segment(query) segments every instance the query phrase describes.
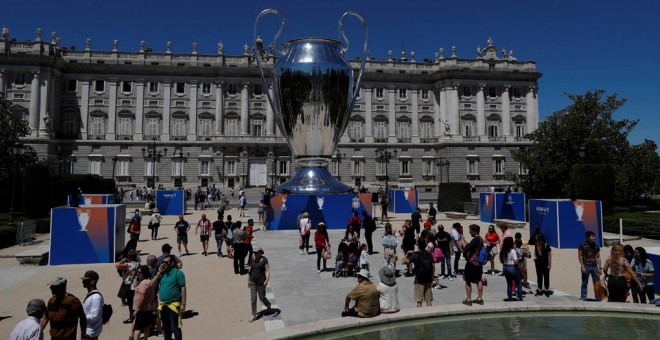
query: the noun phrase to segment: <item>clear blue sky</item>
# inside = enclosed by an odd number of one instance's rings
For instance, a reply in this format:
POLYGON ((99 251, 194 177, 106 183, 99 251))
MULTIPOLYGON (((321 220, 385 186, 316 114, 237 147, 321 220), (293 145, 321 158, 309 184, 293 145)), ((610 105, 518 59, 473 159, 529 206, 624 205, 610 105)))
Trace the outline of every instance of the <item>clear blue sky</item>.
MULTIPOLYGON (((397 56, 403 45, 408 53, 415 50, 418 60, 430 57, 442 46, 447 56, 452 45, 457 47, 459 57, 474 57, 477 46, 485 47, 488 37, 492 37, 497 48, 513 49, 516 59, 536 61, 538 70, 544 74, 539 83, 539 102, 541 119, 570 104, 564 92, 579 94, 599 88, 628 100, 625 106, 616 113, 615 119, 636 119, 640 121, 630 137, 632 144, 640 143, 645 139, 660 141, 660 114, 655 100, 660 96, 660 30, 657 17, 660 12, 660 1, 627 2, 610 0, 592 1, 581 0, 497 1, 474 0, 469 2, 429 1, 288 0, 284 1, 173 1, 169 0, 97 1, 86 0, 44 1, 23 0, 5 2, 0 13, 0 25, 8 25, 12 36, 20 40, 34 37, 37 26, 44 30, 44 39, 50 40, 51 31, 57 31, 64 47, 74 45, 79 49, 84 48, 86 38, 92 38, 92 49, 111 50, 113 39, 118 39, 120 51, 138 51, 140 39, 157 52, 163 52, 167 41, 172 41, 174 53, 190 53, 194 41, 199 44, 199 53, 215 54, 219 40, 224 43, 226 54, 242 54, 244 42, 251 44, 254 20, 263 8, 278 8, 287 19, 286 38, 318 36, 338 39, 337 22, 342 13, 348 10, 358 11, 367 19, 369 27, 370 55, 378 59, 387 58, 387 51, 391 49, 397 56)), ((354 18, 346 20, 348 33, 352 38, 351 58, 360 55, 361 38, 360 26, 354 18)), ((273 15, 262 22, 259 30, 267 43, 279 24, 273 15)))

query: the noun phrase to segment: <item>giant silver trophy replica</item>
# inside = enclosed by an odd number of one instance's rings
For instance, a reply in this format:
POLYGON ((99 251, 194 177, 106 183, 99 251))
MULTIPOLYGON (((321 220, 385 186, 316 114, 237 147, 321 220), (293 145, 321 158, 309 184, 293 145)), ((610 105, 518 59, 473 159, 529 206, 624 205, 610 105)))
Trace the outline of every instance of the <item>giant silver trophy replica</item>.
POLYGON ((281 46, 277 46, 277 39, 284 29, 285 20, 278 10, 266 9, 259 14, 255 20, 254 33, 256 57, 265 90, 272 84, 273 95, 266 91, 279 127, 287 141, 294 157, 300 165, 299 170, 292 179, 278 186, 275 191, 296 194, 326 194, 351 192, 351 188, 335 179, 328 171, 327 166, 338 143, 347 126, 359 88, 368 49, 368 36, 367 25, 363 17, 355 12, 345 12, 339 22, 339 30, 346 43, 345 48, 340 41, 322 38, 303 38, 286 41, 281 46), (343 21, 348 16, 354 16, 360 20, 365 30, 364 54, 357 79, 354 83, 353 69, 344 55, 351 44, 343 29, 343 21), (257 28, 259 20, 266 14, 274 14, 280 17, 281 25, 270 46, 280 54, 273 66, 273 75, 269 78, 263 73, 262 60, 265 53, 263 42, 259 36, 257 28))

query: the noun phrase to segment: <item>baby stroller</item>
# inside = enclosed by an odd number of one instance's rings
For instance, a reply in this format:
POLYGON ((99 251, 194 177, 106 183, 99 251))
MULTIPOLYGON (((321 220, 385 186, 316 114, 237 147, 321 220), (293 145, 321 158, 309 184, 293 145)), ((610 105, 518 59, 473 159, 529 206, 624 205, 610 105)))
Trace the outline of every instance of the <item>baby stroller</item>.
POLYGON ((358 250, 357 243, 353 242, 349 243, 341 242, 338 247, 338 248, 335 266, 335 270, 333 274, 334 277, 341 277, 356 276, 358 267, 358 261, 359 257, 357 256, 358 250))

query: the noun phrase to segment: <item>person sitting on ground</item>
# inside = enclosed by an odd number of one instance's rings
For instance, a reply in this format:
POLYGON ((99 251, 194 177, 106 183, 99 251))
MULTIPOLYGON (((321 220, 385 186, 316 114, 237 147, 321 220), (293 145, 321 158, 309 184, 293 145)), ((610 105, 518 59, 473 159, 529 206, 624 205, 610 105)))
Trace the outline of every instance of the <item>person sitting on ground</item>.
POLYGON ((377 287, 379 293, 380 313, 395 313, 400 310, 400 306, 398 298, 398 284, 397 284, 394 270, 388 267, 384 267, 379 270, 380 282, 377 287))
POLYGON ((357 276, 358 285, 346 296, 343 313, 341 313, 342 317, 348 316, 366 318, 377 316, 380 312, 380 303, 379 299, 380 295, 375 285, 370 280, 370 274, 366 269, 361 269, 357 276), (349 307, 351 300, 355 301, 354 307, 350 308, 349 307))

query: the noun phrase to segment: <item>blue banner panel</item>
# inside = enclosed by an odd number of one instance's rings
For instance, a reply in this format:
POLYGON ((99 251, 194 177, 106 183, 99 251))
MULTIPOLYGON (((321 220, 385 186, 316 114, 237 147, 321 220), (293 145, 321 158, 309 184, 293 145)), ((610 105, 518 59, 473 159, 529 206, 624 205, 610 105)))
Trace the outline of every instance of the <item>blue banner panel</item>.
POLYGON ((113 263, 116 255, 124 247, 125 221, 126 205, 90 205, 82 207, 59 207, 51 209, 51 238, 49 260, 50 265, 100 263, 113 263))
MULTIPOLYGON (((82 194, 81 197, 82 197, 78 205, 89 205, 110 204, 115 204, 115 195, 111 194, 82 194)), ((67 205, 71 200, 71 195, 67 195, 67 205)))
POLYGON ((522 193, 495 193, 495 219, 507 219, 519 221, 526 221, 525 214, 525 195, 522 193))
POLYGON ((183 190, 156 190, 156 207, 158 208, 161 215, 184 215, 186 210, 185 194, 183 190))
POLYGON ((529 220, 530 228, 530 234, 532 234, 536 231, 537 227, 544 236, 546 241, 553 247, 560 248, 559 227, 557 218, 558 212, 558 205, 559 201, 555 200, 547 200, 533 199, 529 201, 529 212, 530 216, 529 220))
POLYGON ((313 229, 316 229, 317 224, 322 221, 325 222, 328 229, 342 229, 346 228, 349 219, 352 215, 353 211, 357 211, 361 219, 363 210, 370 214, 372 209, 371 194, 339 194, 317 195, 290 195, 278 194, 270 197, 270 204, 267 209, 266 224, 272 230, 297 230, 298 228, 296 224, 298 216, 303 208, 307 212, 313 224, 313 229))
POLYGON ((601 201, 594 201, 580 200, 572 201, 568 200, 559 202, 559 223, 561 248, 576 248, 585 241, 585 232, 588 230, 594 232, 596 236, 596 244, 602 247, 602 226, 601 201))
POLYGON ((388 211, 396 213, 411 213, 415 211, 418 206, 418 193, 416 189, 391 189, 388 193, 388 211))
POLYGON ((495 192, 481 192, 480 195, 480 221, 487 223, 494 223, 495 215, 495 192))
POLYGON ((657 293, 658 287, 660 287, 660 276, 658 273, 660 270, 660 257, 660 247, 645 247, 646 252, 647 250, 648 259, 650 259, 653 264, 655 271, 654 279, 654 284, 656 291, 656 295, 657 293))

